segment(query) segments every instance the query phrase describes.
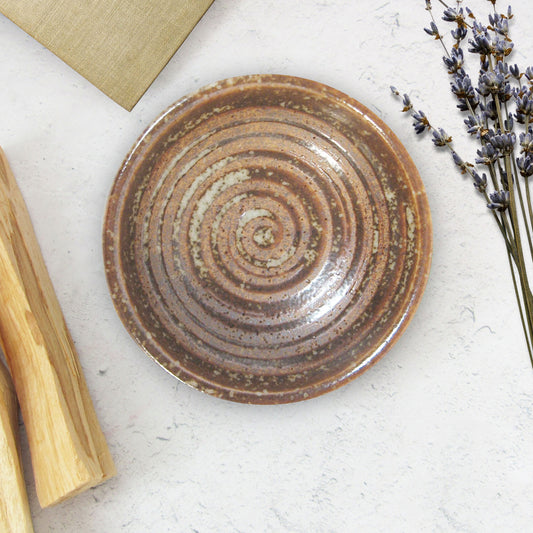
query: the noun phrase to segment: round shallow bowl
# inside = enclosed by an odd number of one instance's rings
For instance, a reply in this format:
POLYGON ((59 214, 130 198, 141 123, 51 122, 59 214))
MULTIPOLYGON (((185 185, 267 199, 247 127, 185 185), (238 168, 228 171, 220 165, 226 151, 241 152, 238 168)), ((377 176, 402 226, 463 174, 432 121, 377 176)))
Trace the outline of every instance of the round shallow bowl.
POLYGON ((125 159, 109 197, 104 230, 104 256, 107 279, 116 310, 128 331, 149 355, 183 382, 220 398, 249 403, 285 403, 317 396, 345 384, 381 358, 406 327, 423 293, 431 263, 431 222, 426 196, 417 170, 399 141, 382 121, 355 100, 331 88, 309 80, 277 75, 256 75, 230 79, 211 85, 177 102, 148 128, 125 159))

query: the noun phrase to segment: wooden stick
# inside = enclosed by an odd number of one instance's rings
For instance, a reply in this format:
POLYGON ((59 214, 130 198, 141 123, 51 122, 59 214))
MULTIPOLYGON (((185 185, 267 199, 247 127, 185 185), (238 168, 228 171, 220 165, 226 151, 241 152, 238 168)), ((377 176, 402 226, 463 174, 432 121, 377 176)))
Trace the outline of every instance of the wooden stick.
POLYGON ((115 468, 95 413, 72 340, 69 333, 49 276, 23 199, 3 152, 0 147, 0 338, 12 376, 27 432, 38 498, 42 507, 55 504, 101 482, 115 474, 115 468))
POLYGON ((13 386, 8 371, 0 360, 0 492, 0 531, 7 533, 29 533, 33 532, 32 522, 22 470, 18 441, 18 406, 13 386))

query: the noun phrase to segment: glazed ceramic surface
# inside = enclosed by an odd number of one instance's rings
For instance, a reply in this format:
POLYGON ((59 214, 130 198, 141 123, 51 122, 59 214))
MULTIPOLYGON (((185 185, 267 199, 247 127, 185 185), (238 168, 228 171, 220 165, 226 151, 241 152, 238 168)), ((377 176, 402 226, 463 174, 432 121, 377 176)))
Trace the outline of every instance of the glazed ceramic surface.
POLYGON ((205 392, 234 401, 257 403, 293 402, 316 396, 346 383, 378 360, 401 334, 415 310, 427 281, 431 256, 431 222, 426 196, 416 168, 395 136, 374 114, 350 97, 319 83, 292 77, 267 75, 232 78, 205 88, 177 102, 145 132, 126 159, 116 179, 108 203, 104 232, 104 254, 107 278, 114 304, 126 328, 148 354, 179 379, 205 392))

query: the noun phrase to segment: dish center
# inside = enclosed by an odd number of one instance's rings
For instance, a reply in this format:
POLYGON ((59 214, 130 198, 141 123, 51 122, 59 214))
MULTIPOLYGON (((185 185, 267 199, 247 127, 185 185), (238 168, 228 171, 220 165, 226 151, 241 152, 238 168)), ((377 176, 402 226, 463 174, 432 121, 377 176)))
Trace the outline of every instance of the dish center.
POLYGON ((273 245, 275 241, 275 238, 271 227, 264 227, 264 226, 257 229, 254 234, 253 237, 254 242, 259 246, 265 248, 273 245))

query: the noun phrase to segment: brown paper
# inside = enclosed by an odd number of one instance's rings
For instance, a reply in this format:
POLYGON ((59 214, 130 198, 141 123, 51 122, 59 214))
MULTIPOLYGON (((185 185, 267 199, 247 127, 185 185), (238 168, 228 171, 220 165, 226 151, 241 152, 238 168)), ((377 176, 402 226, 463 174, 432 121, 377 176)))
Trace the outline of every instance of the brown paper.
POLYGON ((33 37, 63 60, 106 94, 126 109, 131 110, 188 35, 214 0, 0 0, 0 11, 33 37))

